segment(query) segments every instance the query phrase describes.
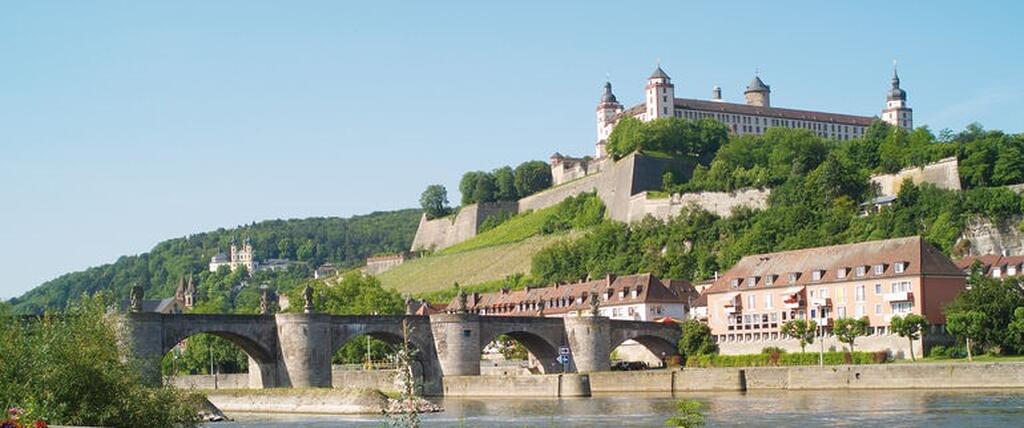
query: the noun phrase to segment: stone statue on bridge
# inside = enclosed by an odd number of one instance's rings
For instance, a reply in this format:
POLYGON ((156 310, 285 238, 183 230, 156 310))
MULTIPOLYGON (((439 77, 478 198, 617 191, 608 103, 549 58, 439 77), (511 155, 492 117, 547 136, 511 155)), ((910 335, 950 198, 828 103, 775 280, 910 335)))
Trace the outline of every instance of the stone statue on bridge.
POLYGON ((590 313, 591 317, 600 317, 600 305, 599 300, 598 293, 594 291, 590 291, 589 297, 590 313))
POLYGON ((467 302, 468 298, 467 294, 463 288, 459 287, 456 282, 456 286, 458 289, 458 304, 457 309, 458 313, 467 313, 468 309, 467 302))
POLYGON ((276 310, 276 293, 269 289, 265 287, 261 288, 260 301, 260 314, 264 315, 268 315, 273 314, 276 310))
POLYGON ((545 306, 545 301, 540 299, 537 305, 538 309, 536 316, 539 317, 543 317, 545 316, 544 312, 545 306))
POLYGON ((137 313, 142 312, 143 307, 144 291, 143 287, 138 285, 134 285, 131 290, 130 295, 130 312, 137 313))
POLYGON ((313 291, 312 286, 306 285, 303 291, 304 299, 305 303, 304 308, 304 312, 308 314, 314 311, 313 291))

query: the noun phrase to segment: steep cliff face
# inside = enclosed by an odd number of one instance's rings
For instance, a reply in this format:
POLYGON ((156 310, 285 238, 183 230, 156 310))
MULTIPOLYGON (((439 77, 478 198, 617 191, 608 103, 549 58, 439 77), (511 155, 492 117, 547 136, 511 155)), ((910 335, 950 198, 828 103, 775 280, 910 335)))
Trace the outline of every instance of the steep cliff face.
POLYGON ((1024 233, 1020 228, 1024 217, 1016 216, 1001 222, 995 222, 979 217, 974 217, 968 220, 961 238, 954 250, 954 256, 984 255, 989 254, 1024 255, 1024 233))

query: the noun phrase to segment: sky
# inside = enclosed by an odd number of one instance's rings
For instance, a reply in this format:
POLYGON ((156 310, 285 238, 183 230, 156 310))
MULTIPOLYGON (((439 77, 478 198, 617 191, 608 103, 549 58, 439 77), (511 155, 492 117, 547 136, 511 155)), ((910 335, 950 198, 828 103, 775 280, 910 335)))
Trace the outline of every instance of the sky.
POLYGON ((742 102, 742 91, 757 70, 772 89, 773 106, 877 116, 883 106, 894 58, 918 125, 958 130, 971 122, 1017 134, 1024 128, 1024 31, 1019 26, 1024 3, 898 2, 535 2, 247 1, 111 2, 52 1, 6 2, 0 6, 0 272, 0 298, 11 298, 61 274, 115 261, 119 256, 146 252, 161 240, 268 219, 350 215, 418 206, 418 196, 428 184, 445 184, 452 202, 458 202, 457 184, 462 172, 548 158, 553 153, 591 155, 596 132, 594 109, 608 76, 620 101, 630 106, 642 100, 644 82, 658 61, 673 79, 678 97, 708 98, 713 86, 720 85, 726 101, 742 102))

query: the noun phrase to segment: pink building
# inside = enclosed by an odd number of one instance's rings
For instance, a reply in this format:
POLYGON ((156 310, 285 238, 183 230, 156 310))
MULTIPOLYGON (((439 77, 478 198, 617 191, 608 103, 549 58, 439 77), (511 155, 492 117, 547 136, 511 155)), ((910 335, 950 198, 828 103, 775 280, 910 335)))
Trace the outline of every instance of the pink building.
MULTIPOLYGON (((768 346, 779 346, 794 351, 800 350, 796 341, 781 335, 780 327, 792 319, 813 319, 823 329, 825 347, 843 348, 830 334, 835 319, 867 317, 870 323, 869 336, 857 340, 857 350, 873 351, 888 350, 899 356, 907 351, 908 341, 892 334, 889 327, 893 316, 913 313, 925 316, 938 333, 945 322, 942 307, 966 287, 965 274, 942 253, 918 236, 885 240, 746 256, 717 280, 706 292, 708 323, 723 353, 755 353, 768 346)), ((922 350, 919 341, 915 353, 922 350)))

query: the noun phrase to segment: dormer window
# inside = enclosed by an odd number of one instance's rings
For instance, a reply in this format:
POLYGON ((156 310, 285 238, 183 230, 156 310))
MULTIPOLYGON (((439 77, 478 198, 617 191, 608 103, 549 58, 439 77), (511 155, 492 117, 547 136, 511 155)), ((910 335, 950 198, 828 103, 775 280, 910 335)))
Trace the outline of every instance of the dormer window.
POLYGON ((867 266, 857 266, 856 269, 856 276, 859 277, 866 275, 867 270, 867 266))
POLYGON ((1007 274, 1008 276, 1012 276, 1017 274, 1017 266, 1012 264, 1007 266, 1007 274))
POLYGON ((790 272, 788 276, 790 284, 791 283, 795 283, 799 280, 800 273, 796 272, 790 272))
POLYGON ((849 269, 844 267, 845 268, 839 268, 837 271, 837 278, 841 279, 845 278, 849 269))
POLYGON ((879 275, 883 274, 885 270, 885 264, 876 264, 874 267, 874 274, 879 275))
POLYGON ((995 278, 1000 278, 1002 275, 1002 269, 999 267, 994 267, 992 271, 992 276, 995 278))
POLYGON ((774 285, 775 280, 777 277, 777 275, 767 275, 765 279, 765 284, 766 286, 770 286, 774 285))
POLYGON ((752 276, 747 278, 746 283, 748 287, 753 287, 756 285, 758 278, 757 276, 752 276))
POLYGON ((812 280, 815 281, 819 281, 822 279, 824 272, 823 270, 816 270, 812 271, 812 280))
POLYGON ((736 288, 739 286, 740 280, 739 278, 735 278, 730 281, 730 285, 732 288, 736 288))
POLYGON ((894 272, 897 273, 903 273, 906 269, 906 262, 896 262, 894 266, 894 272))

